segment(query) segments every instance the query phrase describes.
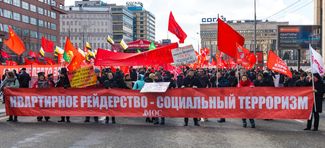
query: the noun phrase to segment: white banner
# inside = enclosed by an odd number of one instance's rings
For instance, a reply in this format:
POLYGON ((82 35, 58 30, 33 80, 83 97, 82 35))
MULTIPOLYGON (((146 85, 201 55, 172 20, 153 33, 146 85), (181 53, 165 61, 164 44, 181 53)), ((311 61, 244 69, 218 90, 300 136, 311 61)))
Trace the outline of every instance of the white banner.
POLYGON ((313 49, 311 45, 310 46, 310 51, 312 66, 310 67, 312 67, 311 71, 313 72, 311 73, 319 73, 321 76, 325 74, 324 64, 322 56, 316 51, 313 49))
POLYGON ((143 93, 152 93, 150 92, 158 93, 162 93, 166 92, 169 86, 170 82, 159 82, 155 83, 155 82, 153 83, 145 83, 145 84, 141 90, 140 92, 143 93))
POLYGON ((172 54, 174 62, 175 65, 179 65, 195 63, 197 60, 197 59, 194 49, 192 45, 187 46, 178 48, 172 50, 172 54))

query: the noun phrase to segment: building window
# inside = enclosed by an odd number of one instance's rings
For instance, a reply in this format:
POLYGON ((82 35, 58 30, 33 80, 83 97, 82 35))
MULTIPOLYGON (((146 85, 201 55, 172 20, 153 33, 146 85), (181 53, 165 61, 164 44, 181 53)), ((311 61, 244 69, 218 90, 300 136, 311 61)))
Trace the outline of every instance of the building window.
POLYGON ((11 19, 12 17, 12 12, 8 10, 3 10, 3 13, 4 17, 11 19))
POLYGON ((44 25, 44 21, 43 20, 39 20, 39 24, 37 24, 41 27, 45 26, 44 25))
POLYGON ((37 32, 36 31, 32 31, 31 29, 30 33, 30 37, 35 38, 37 38, 37 32))
POLYGON ((51 40, 54 42, 58 41, 57 40, 57 37, 55 36, 51 36, 51 40))
POLYGON ((51 28, 52 30, 56 30, 56 24, 51 23, 51 28))
POLYGON ((30 5, 30 11, 35 12, 36 12, 36 6, 31 4, 30 5))
POLYGON ((22 6, 21 5, 20 1, 21 2, 20 0, 13 0, 13 5, 17 6, 18 7, 22 6))
POLYGON ((18 13, 13 13, 13 19, 17 21, 21 21, 20 14, 18 13))
POLYGON ((29 30, 28 29, 24 29, 23 32, 23 36, 29 36, 29 30))
POLYGON ((35 18, 31 17, 30 18, 30 23, 34 25, 37 25, 37 20, 35 18))
POLYGON ((51 12, 51 18, 56 19, 56 13, 55 12, 51 12))
POLYGON ((38 13, 42 15, 44 14, 43 8, 39 7, 38 8, 38 13))
POLYGON ((4 31, 3 26, 4 25, 0 23, 0 31, 4 31))
POLYGON ((0 7, 0 16, 3 16, 3 11, 0 7))
POLYGON ((12 0, 4 0, 5 3, 12 4, 12 0))
POLYGON ((28 10, 29 10, 29 4, 26 2, 22 1, 22 8, 28 10))

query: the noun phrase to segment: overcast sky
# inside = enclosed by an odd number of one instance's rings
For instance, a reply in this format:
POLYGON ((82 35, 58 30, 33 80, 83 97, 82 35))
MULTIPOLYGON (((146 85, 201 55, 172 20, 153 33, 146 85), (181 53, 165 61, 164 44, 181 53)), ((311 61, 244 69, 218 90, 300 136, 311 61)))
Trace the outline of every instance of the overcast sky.
MULTIPOLYGON (((228 19, 226 20, 249 19, 254 19, 254 0, 137 0, 144 4, 144 8, 152 12, 156 18, 156 41, 167 38, 168 17, 170 11, 172 11, 176 20, 187 34, 188 37, 184 44, 193 44, 194 47, 197 47, 198 38, 197 32, 200 32, 199 27, 201 22, 201 18, 217 17, 218 14, 222 15, 228 19)), ((309 25, 313 24, 313 0, 257 0, 257 19, 263 19, 267 18, 270 20, 283 21, 287 21, 291 24, 298 25, 298 24, 309 25), (280 11, 282 11, 274 16, 272 15, 280 11), (272 16, 271 19, 267 17, 272 16)), ((131 0, 103 0, 104 2, 113 3, 120 5, 125 5, 126 2, 131 0)), ((73 5, 75 0, 66 0, 66 6, 73 5)), ((174 42, 178 41, 170 32, 168 36, 174 42)))

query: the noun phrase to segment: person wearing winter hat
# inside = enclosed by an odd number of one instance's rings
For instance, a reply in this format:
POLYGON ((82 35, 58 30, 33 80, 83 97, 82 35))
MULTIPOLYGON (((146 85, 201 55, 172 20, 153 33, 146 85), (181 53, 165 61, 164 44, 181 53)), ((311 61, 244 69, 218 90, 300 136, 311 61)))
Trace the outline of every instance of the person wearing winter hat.
POLYGON ((325 88, 321 76, 317 73, 318 74, 313 74, 314 76, 314 80, 315 98, 315 102, 314 104, 311 118, 309 119, 307 123, 307 127, 303 130, 311 130, 312 125, 312 121, 314 117, 314 127, 313 131, 318 131, 319 123, 319 113, 322 113, 322 101, 325 88))

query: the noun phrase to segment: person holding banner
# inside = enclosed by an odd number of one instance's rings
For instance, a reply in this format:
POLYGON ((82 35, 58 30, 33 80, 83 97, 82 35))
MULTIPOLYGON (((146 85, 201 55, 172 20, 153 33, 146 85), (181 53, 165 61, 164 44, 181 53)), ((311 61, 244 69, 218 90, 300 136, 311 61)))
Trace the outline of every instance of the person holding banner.
MULTIPOLYGON (((115 79, 114 81, 114 76, 112 72, 108 72, 107 74, 107 78, 105 80, 104 78, 103 86, 107 89, 117 88, 117 85, 115 79)), ((115 124, 116 123, 114 115, 112 118, 111 116, 112 121, 112 124, 115 124)), ((110 117, 106 116, 105 123, 108 124, 109 122, 109 118, 110 117)))
MULTIPOLYGON (((8 70, 6 78, 3 81, 1 87, 1 91, 5 90, 3 89, 6 88, 19 88, 19 85, 20 87, 19 81, 15 75, 14 72, 10 71, 9 71, 8 70)), ((6 121, 11 121, 16 122, 18 121, 18 117, 16 116, 14 116, 10 115, 8 120, 6 121)), ((2 97, 5 98, 5 96, 2 97)))
POLYGON ((29 88, 29 83, 31 80, 31 79, 30 75, 26 72, 26 68, 22 68, 18 77, 20 85, 20 88, 29 88))
MULTIPOLYGON (((201 87, 200 81, 199 81, 197 77, 196 78, 194 74, 194 70, 189 70, 189 71, 183 82, 182 88, 188 87, 186 88, 196 88, 201 87)), ((194 124, 196 126, 200 126, 199 121, 198 123, 198 118, 193 118, 194 124)), ((188 126, 188 118, 184 118, 184 126, 188 126)))
MULTIPOLYGON (((45 73, 43 72, 39 72, 38 75, 38 80, 33 84, 32 88, 50 88, 50 85, 48 80, 46 80, 45 75, 45 73)), ((43 118, 43 116, 38 116, 37 119, 38 122, 41 122, 43 118)), ((48 122, 50 118, 51 117, 46 117, 46 116, 44 117, 46 122, 48 122)))
POLYGON ((325 88, 321 76, 317 73, 318 74, 314 74, 314 80, 315 96, 315 100, 311 117, 308 121, 307 123, 307 127, 303 130, 311 130, 312 123, 313 117, 314 119, 314 127, 313 131, 318 131, 319 123, 319 113, 322 113, 322 101, 325 88))
MULTIPOLYGON (((248 79, 247 75, 243 75, 238 85, 238 87, 254 87, 254 84, 248 79)), ((249 119, 251 126, 251 128, 255 128, 255 123, 254 119, 249 119)), ((242 119, 243 125, 244 129, 245 128, 247 127, 247 123, 246 119, 242 119)))
MULTIPOLYGON (((56 87, 64 87, 62 88, 66 89, 71 87, 68 76, 67 71, 67 69, 65 68, 61 68, 60 72, 59 79, 56 84, 56 87)), ((70 117, 68 116, 64 117, 66 116, 62 116, 61 118, 62 119, 57 122, 63 122, 67 121, 65 122, 70 123, 70 117)))

